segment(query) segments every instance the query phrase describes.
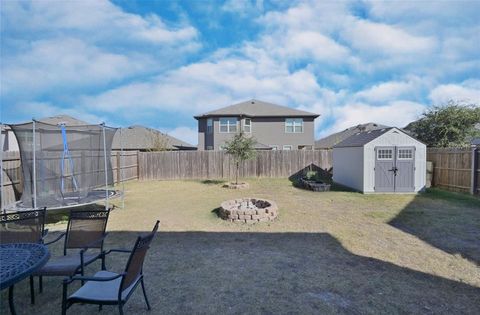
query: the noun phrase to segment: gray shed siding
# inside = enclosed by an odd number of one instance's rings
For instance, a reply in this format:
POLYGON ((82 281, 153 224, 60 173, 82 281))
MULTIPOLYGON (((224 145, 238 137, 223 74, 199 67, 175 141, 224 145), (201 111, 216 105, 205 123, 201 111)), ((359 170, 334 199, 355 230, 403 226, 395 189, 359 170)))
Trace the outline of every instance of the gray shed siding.
POLYGON ((363 147, 342 147, 333 149, 333 180, 337 183, 354 189, 362 192, 364 188, 364 180, 363 182, 364 175, 363 170, 364 172, 363 147))
MULTIPOLYGON (((268 146, 273 145, 277 145, 280 150, 285 145, 292 145, 292 149, 296 149, 302 145, 307 145, 314 146, 314 117, 304 117, 303 133, 285 133, 285 119, 290 117, 252 117, 251 122, 252 136, 260 143, 268 146)), ((223 145, 233 137, 234 133, 221 133, 219 130, 219 121, 220 117, 213 117, 213 134, 206 134, 206 122, 207 118, 202 118, 198 119, 199 131, 198 150, 206 150, 208 145, 212 145, 214 150, 218 150, 223 145)), ((235 117, 226 115, 225 117, 235 117)))

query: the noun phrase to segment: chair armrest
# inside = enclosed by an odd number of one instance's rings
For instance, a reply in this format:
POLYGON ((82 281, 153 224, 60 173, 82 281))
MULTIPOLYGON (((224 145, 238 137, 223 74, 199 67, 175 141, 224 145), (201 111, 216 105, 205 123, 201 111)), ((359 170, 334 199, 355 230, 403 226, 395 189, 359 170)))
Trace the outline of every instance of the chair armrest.
POLYGON ((66 232, 61 233, 58 237, 57 236, 54 240, 47 242, 45 242, 44 245, 49 245, 54 243, 58 241, 66 235, 66 232))
POLYGON ((80 276, 76 276, 65 278, 63 281, 64 284, 69 284, 73 282, 74 281, 89 281, 104 282, 114 280, 121 277, 125 276, 127 274, 124 272, 122 273, 121 273, 111 277, 96 277, 80 276))

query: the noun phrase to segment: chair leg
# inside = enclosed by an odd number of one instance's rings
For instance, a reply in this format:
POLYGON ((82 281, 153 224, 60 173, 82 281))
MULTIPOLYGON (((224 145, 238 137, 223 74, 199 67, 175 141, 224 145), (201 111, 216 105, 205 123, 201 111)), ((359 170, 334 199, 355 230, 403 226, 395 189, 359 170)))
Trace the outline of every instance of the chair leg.
POLYGON ((30 276, 30 292, 31 304, 33 305, 35 304, 35 300, 34 283, 34 277, 32 276, 30 276))
POLYGON ((41 276, 39 276, 39 292, 42 293, 43 291, 43 277, 41 276))
POLYGON ((69 306, 70 305, 66 305, 69 304, 67 300, 68 290, 68 284, 67 279, 64 279, 62 285, 62 313, 60 314, 65 315, 69 306))
POLYGON ((122 315, 123 315, 123 304, 121 303, 119 303, 119 314, 122 315))
POLYGON ((103 307, 102 303, 101 305, 100 303, 98 311, 102 311, 103 307))
POLYGON ((151 309, 146 293, 143 277, 142 276, 141 283, 142 289, 146 304, 147 304, 147 309, 150 310, 151 310, 151 309))

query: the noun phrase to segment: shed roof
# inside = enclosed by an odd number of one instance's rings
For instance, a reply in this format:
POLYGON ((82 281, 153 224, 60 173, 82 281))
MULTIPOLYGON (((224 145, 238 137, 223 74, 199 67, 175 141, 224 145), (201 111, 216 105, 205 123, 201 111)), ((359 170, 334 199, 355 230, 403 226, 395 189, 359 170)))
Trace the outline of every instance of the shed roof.
POLYGON ((197 147, 183 141, 154 129, 139 125, 135 125, 127 128, 122 128, 122 138, 120 138, 120 130, 117 131, 114 137, 112 145, 112 149, 119 150, 123 145, 123 149, 128 150, 149 150, 154 148, 158 144, 154 143, 158 140, 162 143, 159 143, 168 150, 189 149, 195 149, 197 147))
POLYGON ((251 100, 232 105, 205 113, 200 115, 194 116, 197 119, 204 117, 217 116, 239 116, 262 117, 317 117, 320 115, 313 113, 296 109, 253 99, 251 100))
POLYGON ((355 134, 351 136, 334 146, 334 148, 345 147, 359 147, 364 145, 368 143, 389 131, 389 130, 393 129, 397 129, 398 128, 391 127, 390 128, 386 128, 361 132, 355 134))

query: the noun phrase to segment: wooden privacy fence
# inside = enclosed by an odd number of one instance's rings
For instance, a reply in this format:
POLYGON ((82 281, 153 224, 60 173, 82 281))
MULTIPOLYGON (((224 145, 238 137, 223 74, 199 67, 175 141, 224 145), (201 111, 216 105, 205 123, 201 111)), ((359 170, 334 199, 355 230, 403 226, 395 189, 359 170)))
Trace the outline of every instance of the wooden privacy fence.
MULTIPOLYGON (((235 177, 235 163, 231 155, 229 155, 222 151, 174 151, 170 152, 139 152, 139 180, 195 179, 231 179, 235 177)), ((256 156, 253 160, 246 161, 240 165, 239 177, 289 177, 310 167, 317 167, 328 170, 332 167, 332 155, 330 150, 320 150, 310 151, 306 150, 284 151, 278 151, 258 151, 256 156)))
POLYGON ((433 162, 433 178, 432 185, 441 188, 453 191, 471 193, 476 194, 480 194, 479 182, 480 184, 480 171, 479 167, 480 153, 480 148, 467 148, 463 149, 451 148, 427 148, 427 160, 433 162))
MULTIPOLYGON (((6 205, 16 201, 21 195, 23 189, 21 163, 20 156, 18 151, 12 152, 3 152, 3 190, 2 195, 4 199, 2 204, 6 205)), ((138 179, 138 151, 123 151, 123 160, 120 151, 112 151, 111 162, 114 182, 118 184, 120 182, 134 179, 138 179)), ((74 155, 73 153, 73 159, 79 158, 74 155)), ((97 171, 99 172, 103 172, 103 168, 97 171)), ((44 159, 47 163, 48 158, 44 159)))

